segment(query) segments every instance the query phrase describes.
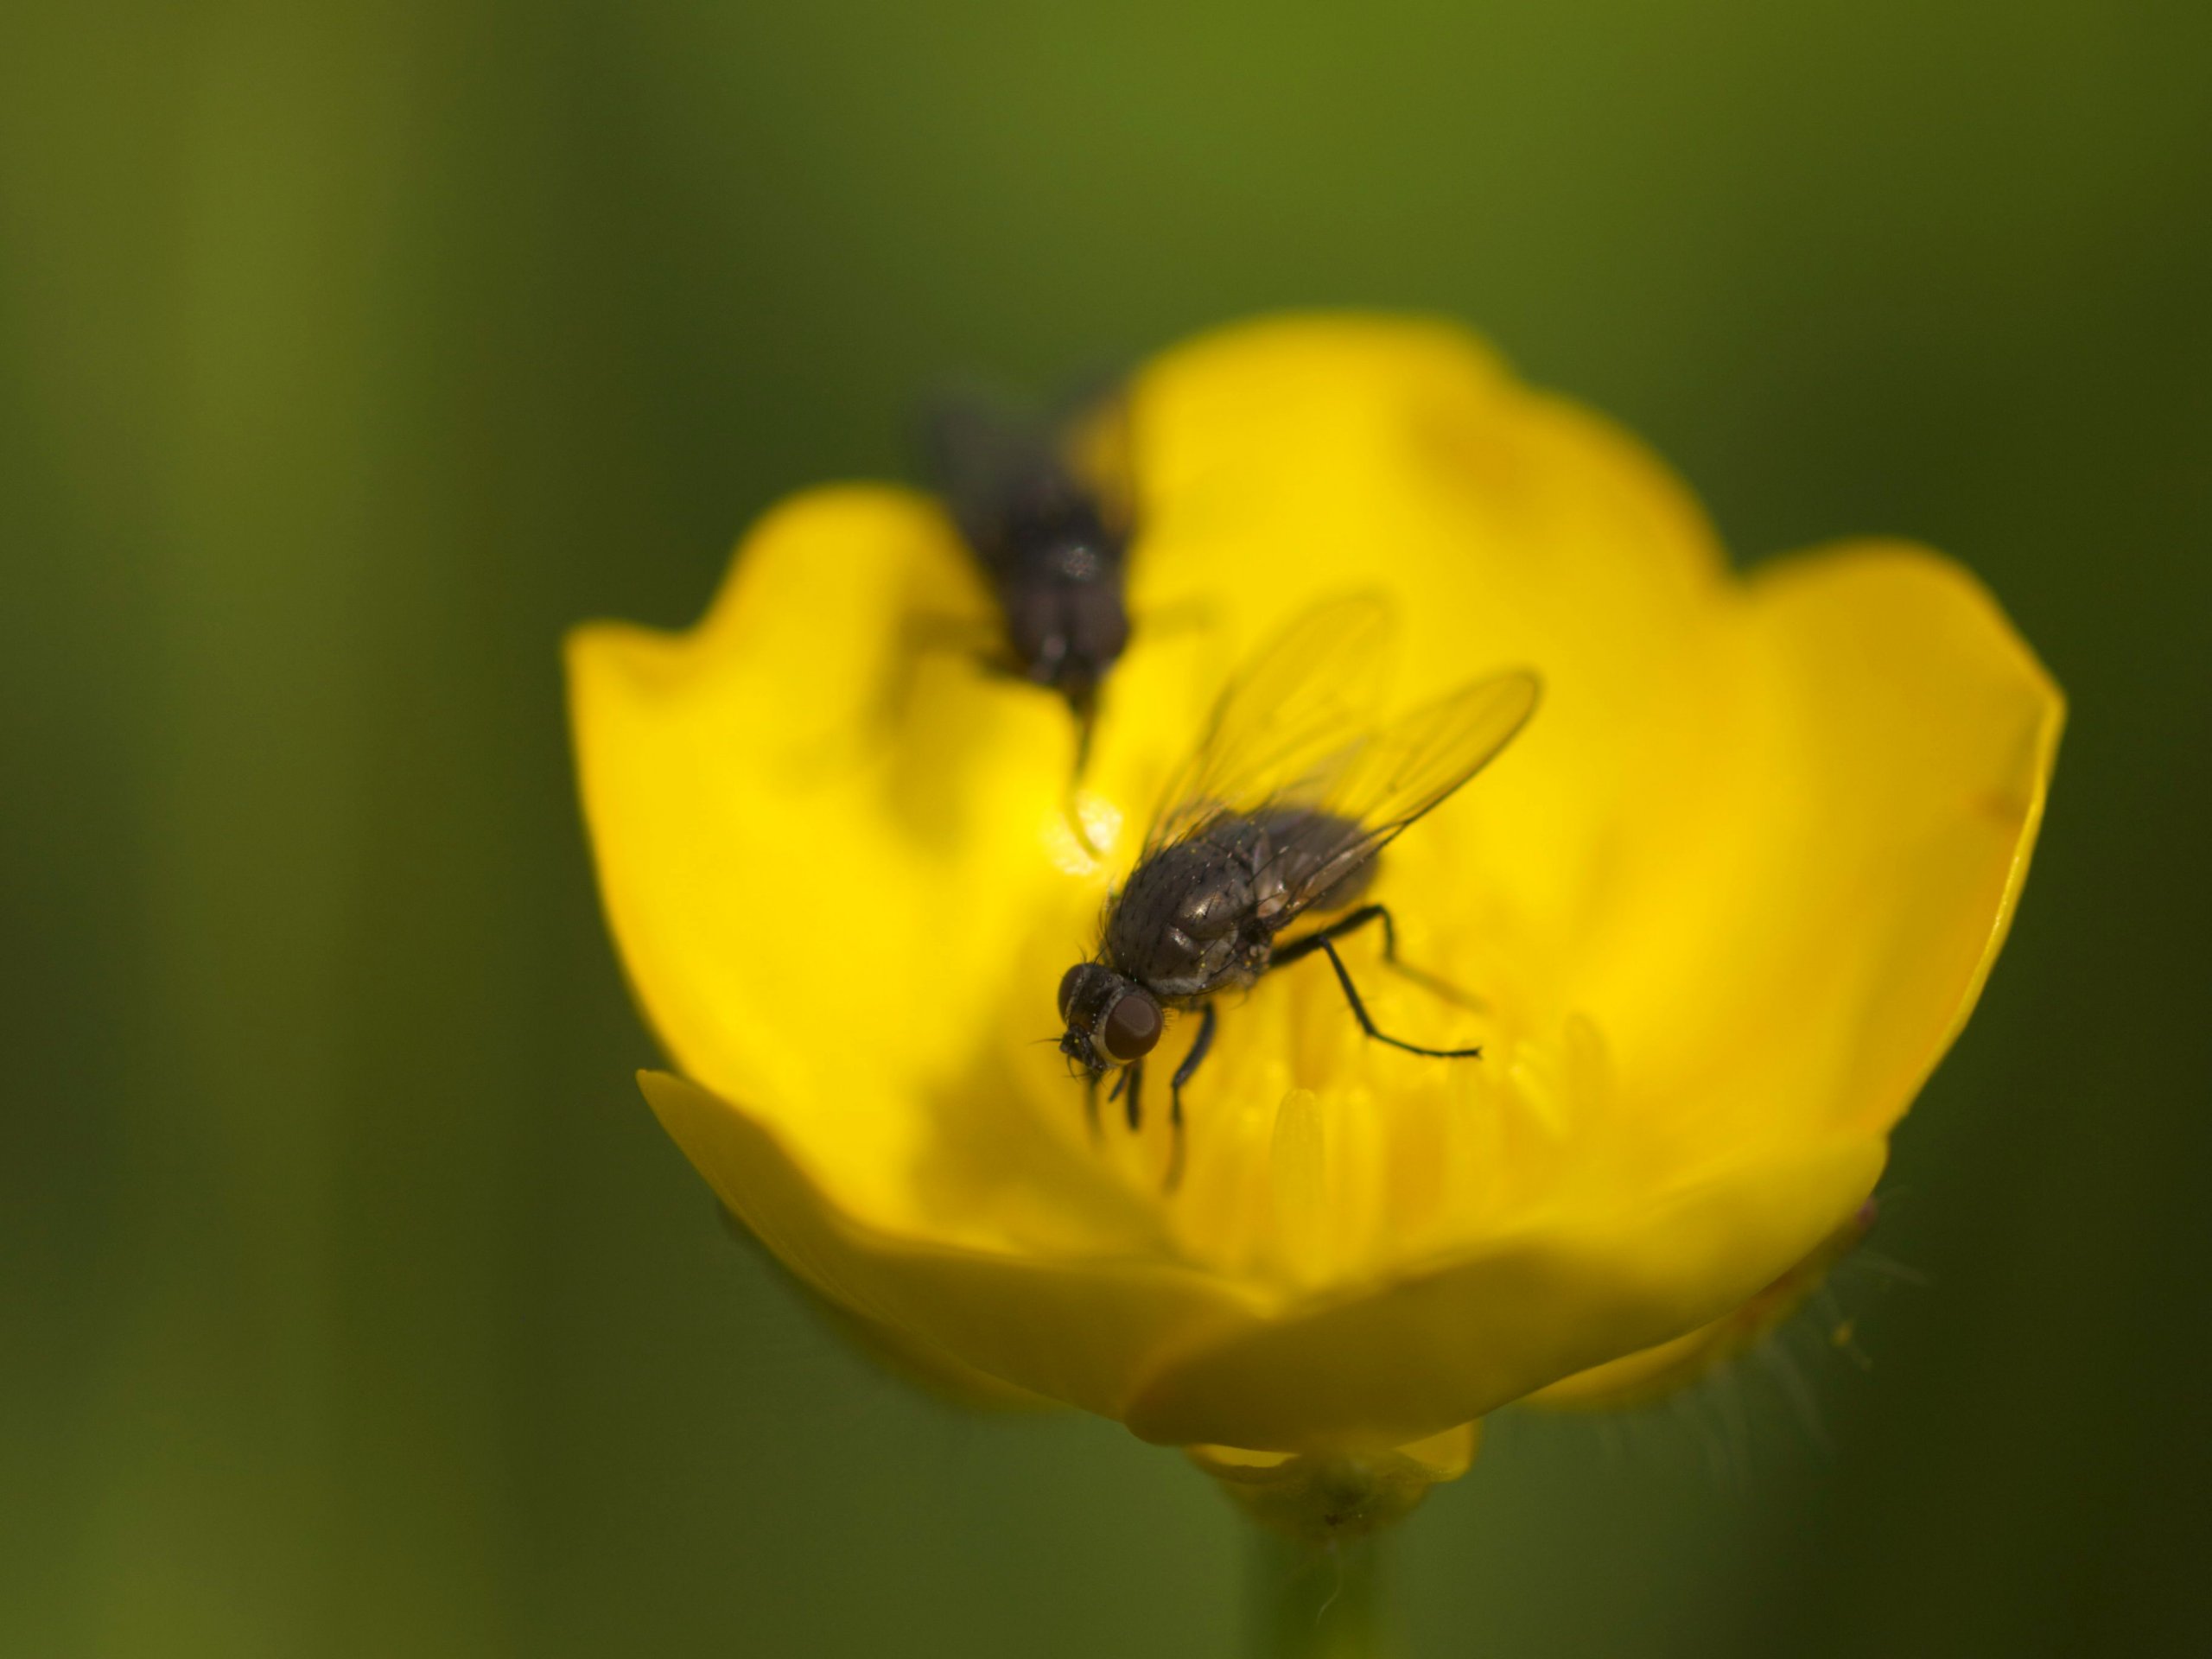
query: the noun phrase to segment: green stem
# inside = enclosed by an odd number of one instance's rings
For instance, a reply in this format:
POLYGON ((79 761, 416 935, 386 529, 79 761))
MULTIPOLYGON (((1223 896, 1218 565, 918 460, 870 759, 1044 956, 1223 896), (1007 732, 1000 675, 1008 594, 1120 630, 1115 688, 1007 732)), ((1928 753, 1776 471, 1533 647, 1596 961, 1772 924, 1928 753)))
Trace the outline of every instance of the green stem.
POLYGON ((1255 1528, 1251 1532, 1250 1608, 1252 1659, 1373 1659, 1397 1649, 1385 1637, 1378 1538, 1375 1534, 1319 1547, 1299 1543, 1255 1528))

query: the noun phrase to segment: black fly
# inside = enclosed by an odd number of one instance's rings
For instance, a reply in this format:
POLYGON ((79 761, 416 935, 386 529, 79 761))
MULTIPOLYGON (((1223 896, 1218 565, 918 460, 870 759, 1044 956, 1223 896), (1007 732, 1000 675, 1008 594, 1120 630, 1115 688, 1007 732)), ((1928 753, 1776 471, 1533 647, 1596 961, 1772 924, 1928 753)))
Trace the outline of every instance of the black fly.
POLYGON ((1173 779, 1126 886, 1109 901, 1098 956, 1068 970, 1058 989, 1062 1052, 1084 1070, 1095 1119, 1098 1080, 1108 1069, 1127 1067, 1115 1085, 1133 1129, 1140 1123, 1143 1061, 1161 1039, 1166 1007, 1199 1011, 1199 1029, 1171 1081, 1171 1188, 1179 1178, 1183 1141, 1182 1091, 1205 1057, 1216 1030, 1214 996, 1318 951, 1327 956, 1354 1016, 1368 1037, 1426 1057, 1474 1058, 1480 1050, 1426 1048, 1376 1029, 1333 942, 1370 922, 1382 924, 1386 962, 1397 965, 1395 927, 1385 906, 1363 903, 1382 848, 1467 782, 1508 744, 1534 711, 1541 687, 1533 672, 1514 669, 1475 680, 1377 729, 1370 715, 1388 660, 1391 617, 1381 599, 1360 596, 1331 601, 1307 613, 1255 657, 1221 696, 1199 748, 1173 779), (1307 912, 1339 915, 1315 931, 1279 946, 1277 937, 1307 912))
POLYGON ((1078 722, 1077 775, 1087 754, 1100 684, 1127 645, 1129 631, 1123 590, 1124 565, 1133 529, 1125 465, 1114 466, 1112 453, 1125 435, 1118 397, 1092 405, 1076 419, 1056 423, 1028 418, 979 396, 948 394, 935 399, 925 412, 924 444, 925 464, 957 527, 989 578, 1004 613, 1012 672, 1061 694, 1078 722))

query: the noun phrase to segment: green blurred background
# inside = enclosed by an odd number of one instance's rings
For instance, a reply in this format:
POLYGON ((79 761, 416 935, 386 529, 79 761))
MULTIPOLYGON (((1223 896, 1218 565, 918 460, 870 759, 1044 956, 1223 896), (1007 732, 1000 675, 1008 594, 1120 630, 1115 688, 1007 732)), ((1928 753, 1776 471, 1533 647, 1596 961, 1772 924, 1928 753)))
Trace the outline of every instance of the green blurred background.
POLYGON ((1799 1330, 1793 1373, 1758 1361, 1673 1408, 1611 1423, 1515 1418, 1405 1535, 1398 1586, 1416 1653, 1489 1656, 2174 1654, 2212 1642, 2212 1440, 2205 1419, 2212 1159, 2205 817, 2212 775, 2212 26, 2196 4, 1571 0, 1516 7, 532 4, 79 4, 0 21, 0 1653, 22 1656, 1224 1653, 1240 1628, 1239 1523, 1181 1461, 1091 1420, 969 1421, 921 1402, 847 1353, 717 1219, 628 1079, 652 1056, 603 938, 572 799, 555 642, 588 615, 687 622, 753 515, 809 480, 898 469, 910 394, 949 366, 1052 383, 1241 313, 1307 302, 1441 308, 1484 328, 1527 372, 1632 423, 1687 471, 1745 559, 1849 531, 1909 532, 1955 551, 1989 580, 2075 698, 2052 813, 2014 938, 1978 1017, 1901 1136, 1879 1248, 1916 1278, 1862 1263, 1841 1287, 1870 1369, 1799 1330))

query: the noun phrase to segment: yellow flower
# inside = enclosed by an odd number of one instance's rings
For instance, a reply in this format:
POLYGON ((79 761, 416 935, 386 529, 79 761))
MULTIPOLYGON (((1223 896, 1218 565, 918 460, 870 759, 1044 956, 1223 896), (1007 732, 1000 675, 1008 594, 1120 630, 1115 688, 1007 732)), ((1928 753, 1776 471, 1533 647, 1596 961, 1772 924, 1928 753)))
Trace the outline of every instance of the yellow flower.
POLYGON ((1958 567, 1912 546, 1854 543, 1732 575, 1696 504, 1635 442, 1585 410, 1520 386, 1461 331, 1420 321, 1307 316, 1229 328, 1166 353, 1135 380, 1131 425, 1144 531, 1132 559, 1133 645, 1109 683, 1081 810, 1096 860, 1065 819, 1072 726, 1058 699, 988 673, 942 637, 992 617, 985 588, 932 501, 887 486, 825 487, 785 502, 753 531, 709 615, 685 635, 595 624, 569 651, 582 792, 607 912, 634 989, 681 1075, 644 1075, 652 1108, 721 1198, 792 1271, 893 1351, 951 1388, 1080 1406, 1262 1486, 1294 1454, 1389 1470, 1461 1466, 1472 1439, 1433 1439, 1548 1386, 1585 1401, 1635 1387, 1734 1314, 1849 1226, 1882 1171, 1888 1135, 1966 1019, 1999 945, 2024 873, 2063 715, 2058 692, 1986 593, 1958 567), (1480 1062, 1427 1061, 1362 1039, 1324 963, 1287 969, 1224 1007, 1217 1049, 1191 1090, 1187 1175, 1164 1192, 1165 1126, 1087 1138, 1081 1090, 1051 1044, 1060 974, 1092 947, 1098 910, 1231 664, 1316 598, 1377 588, 1402 611, 1400 706, 1510 663, 1536 665, 1548 686, 1537 718, 1491 769, 1389 849, 1376 891, 1399 915, 1407 957, 1474 994, 1476 1012, 1381 970, 1370 940, 1346 952, 1383 1028, 1440 1045, 1481 1042, 1480 1062))

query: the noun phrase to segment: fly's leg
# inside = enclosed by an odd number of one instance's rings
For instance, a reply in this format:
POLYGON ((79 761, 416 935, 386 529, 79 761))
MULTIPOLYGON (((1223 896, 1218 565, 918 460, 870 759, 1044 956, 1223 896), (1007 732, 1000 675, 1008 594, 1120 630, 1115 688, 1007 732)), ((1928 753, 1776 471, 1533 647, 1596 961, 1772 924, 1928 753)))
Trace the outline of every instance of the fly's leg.
POLYGON ((1396 961, 1395 930, 1386 907, 1372 904, 1355 910, 1334 923, 1274 952, 1271 966, 1286 966, 1318 950, 1326 955, 1355 1015, 1365 1035, 1409 1052, 1433 1058, 1473 1058, 1480 1056, 1480 1046, 1448 1050, 1423 1047, 1386 1034, 1375 1027, 1332 941, 1377 918, 1383 924, 1386 960, 1406 971, 1396 961))
POLYGON ((1394 966, 1402 966, 1397 963, 1395 925, 1386 907, 1376 903, 1353 910, 1326 926, 1273 951, 1270 967, 1287 965, 1378 918, 1382 924, 1385 960, 1394 966))
POLYGON ((1484 1002, 1439 976, 1404 962, 1398 955, 1393 919, 1384 906, 1370 906, 1353 913, 1357 917, 1370 911, 1381 918, 1384 939, 1383 960, 1393 970, 1443 1001, 1468 1011, 1480 1014, 1486 1010, 1484 1002))
POLYGON ((1198 1034, 1171 1079, 1171 1103, 1172 1151, 1165 1183, 1166 1189, 1173 1192, 1179 1184, 1185 1162, 1185 1140, 1181 1092, 1207 1056, 1215 1034, 1217 1017, 1212 1002, 1203 1005, 1198 1034))
POLYGON ((1399 956, 1394 922, 1386 906, 1370 904, 1351 912, 1325 928, 1274 952, 1274 962, 1276 965, 1293 961, 1317 948, 1319 938, 1338 938, 1377 918, 1382 922, 1384 941, 1383 961, 1394 970, 1440 999, 1473 1013, 1485 1012, 1485 1003, 1440 977, 1405 962, 1399 956))
POLYGON ((1072 767, 1068 792, 1071 802, 1088 769, 1097 718, 1097 694, 1095 688, 1086 688, 1067 697, 1077 730, 1072 767))
POLYGON ((1085 1116, 1090 1141, 1095 1147, 1102 1139, 1098 1073, 1086 1072, 1085 1116))
POLYGON ((1073 762, 1063 803, 1063 816, 1074 839, 1089 856, 1103 862, 1108 850, 1094 844, 1080 809, 1080 789, 1088 767, 1097 716, 1096 695, 1094 689, 1068 698, 1077 728, 1073 762))
POLYGON ((902 645, 912 654, 942 652, 973 657, 990 673, 1021 677, 1020 671, 1004 645, 1002 627, 994 620, 935 613, 910 615, 901 626, 902 645))
POLYGON ((1456 1049, 1438 1049, 1416 1045, 1382 1033, 1376 1027, 1365 1008, 1352 980, 1332 942, 1325 935, 1316 935, 1315 940, 1332 967, 1355 1016, 1367 1037, 1414 1054, 1432 1058, 1479 1058, 1482 1052, 1479 1046, 1456 1049))
POLYGON ((1370 904, 1354 911, 1325 931, 1333 938, 1353 931, 1372 919, 1381 919, 1384 940, 1383 960, 1393 970, 1446 1002, 1477 1014, 1487 1011, 1483 1001, 1464 991, 1442 978, 1403 961, 1399 956, 1394 921, 1386 906, 1370 904))
POLYGON ((1140 1128, 1141 1122, 1141 1096, 1144 1061, 1141 1058, 1123 1068, 1128 1085, 1125 1101, 1125 1115, 1128 1127, 1133 1133, 1140 1128))

